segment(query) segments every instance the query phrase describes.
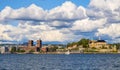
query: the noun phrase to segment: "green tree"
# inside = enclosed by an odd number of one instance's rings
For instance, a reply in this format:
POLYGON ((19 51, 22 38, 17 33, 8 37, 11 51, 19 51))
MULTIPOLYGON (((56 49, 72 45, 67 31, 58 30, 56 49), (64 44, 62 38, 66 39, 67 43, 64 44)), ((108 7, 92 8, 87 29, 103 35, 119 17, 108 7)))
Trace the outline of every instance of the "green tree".
POLYGON ((31 53, 36 52, 34 50, 30 50, 29 53, 31 53))
POLYGON ((25 50, 21 50, 19 47, 16 52, 21 53, 25 52, 25 50))
POLYGON ((25 52, 25 50, 20 50, 21 53, 25 52))
POLYGON ((58 50, 58 47, 56 46, 52 47, 49 47, 48 50, 50 52, 55 52, 57 48, 58 50))
POLYGON ((88 48, 89 46, 89 41, 91 40, 87 39, 83 38, 84 39, 79 40, 81 41, 69 43, 68 42, 67 47, 71 47, 75 45, 79 46, 82 45, 84 49, 85 48, 88 48))
POLYGON ((84 47, 82 48, 88 48, 89 46, 89 39, 86 39, 84 38, 80 40, 80 42, 79 40, 77 44, 78 46, 81 45, 84 47))
POLYGON ((16 47, 12 47, 11 52, 11 53, 15 53, 16 51, 16 47))
POLYGON ((76 43, 78 42, 71 42, 73 43, 69 43, 68 42, 67 47, 71 47, 78 44, 76 43))
MULTIPOLYGON (((117 43, 115 44, 117 49, 120 49, 120 43, 117 43)), ((113 43, 113 45, 114 45, 114 44, 113 43)))

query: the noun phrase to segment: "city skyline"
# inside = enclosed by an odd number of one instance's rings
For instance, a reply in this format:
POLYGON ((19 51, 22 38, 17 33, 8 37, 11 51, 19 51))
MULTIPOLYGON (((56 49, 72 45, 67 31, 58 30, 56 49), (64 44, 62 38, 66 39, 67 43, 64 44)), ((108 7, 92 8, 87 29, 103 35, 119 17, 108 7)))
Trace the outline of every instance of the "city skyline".
MULTIPOLYGON (((55 1, 47 0, 23 0, 25 1, 17 0, 6 0, 2 1, 2 0, 0 2, 0 40, 3 40, 7 42, 12 42, 16 41, 25 42, 29 40, 36 40, 40 38, 45 42, 65 43, 76 41, 77 41, 83 38, 93 39, 97 39, 100 37, 105 40, 109 43, 120 43, 120 4, 120 0, 53 0, 55 1)), ((1 44, 2 42, 2 41, 0 42, 1 44)))

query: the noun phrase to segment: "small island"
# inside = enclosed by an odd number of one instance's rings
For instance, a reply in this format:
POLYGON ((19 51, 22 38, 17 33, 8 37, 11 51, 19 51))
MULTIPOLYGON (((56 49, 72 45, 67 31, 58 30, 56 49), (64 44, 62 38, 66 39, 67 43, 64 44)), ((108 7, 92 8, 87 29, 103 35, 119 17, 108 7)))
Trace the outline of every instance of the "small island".
POLYGON ((109 44, 104 40, 99 40, 101 39, 97 40, 91 40, 83 38, 83 39, 80 40, 76 42, 72 42, 65 45, 63 44, 42 44, 42 40, 40 39, 36 41, 36 43, 35 45, 33 40, 29 40, 27 44, 15 44, 9 45, 11 44, 1 45, 0 48, 0 53, 3 54, 64 54, 69 51, 69 53, 73 54, 75 53, 79 53, 77 54, 82 53, 119 53, 120 43, 113 44, 109 44))

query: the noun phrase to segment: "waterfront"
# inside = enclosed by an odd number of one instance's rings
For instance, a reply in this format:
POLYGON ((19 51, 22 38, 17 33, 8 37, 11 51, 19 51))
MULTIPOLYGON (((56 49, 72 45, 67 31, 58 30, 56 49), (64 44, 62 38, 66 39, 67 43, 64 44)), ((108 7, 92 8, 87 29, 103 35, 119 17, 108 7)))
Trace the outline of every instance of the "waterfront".
POLYGON ((120 68, 120 54, 72 54, 68 55, 62 54, 0 54, 0 70, 119 70, 120 68))

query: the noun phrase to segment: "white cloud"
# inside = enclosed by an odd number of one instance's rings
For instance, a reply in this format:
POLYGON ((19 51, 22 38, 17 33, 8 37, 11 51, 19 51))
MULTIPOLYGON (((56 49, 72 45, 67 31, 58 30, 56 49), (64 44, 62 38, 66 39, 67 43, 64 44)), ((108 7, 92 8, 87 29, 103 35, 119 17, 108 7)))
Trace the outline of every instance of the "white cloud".
POLYGON ((0 21, 4 21, 8 19, 8 15, 9 17, 11 12, 12 12, 12 8, 11 8, 7 6, 6 8, 5 6, 5 10, 4 8, 0 13, 0 21))
POLYGON ((59 6, 54 8, 49 11, 48 15, 48 19, 51 19, 55 20, 53 19, 64 20, 70 20, 68 19, 72 20, 77 19, 82 19, 87 17, 86 14, 86 12, 85 8, 81 6, 77 7, 76 5, 69 1, 66 2, 61 5, 63 6, 59 6))
POLYGON ((98 19, 105 18, 104 12, 100 11, 93 10, 91 9, 87 9, 87 16, 91 19, 98 19))
POLYGON ((60 28, 66 28, 71 26, 72 24, 72 22, 68 22, 60 21, 51 21, 53 22, 49 22, 48 25, 53 27, 60 28))
POLYGON ((75 41, 76 39, 79 40, 77 39, 82 38, 82 35, 77 36, 66 28, 67 29, 56 29, 53 27, 51 27, 45 24, 41 25, 33 25, 35 26, 28 24, 30 22, 25 22, 23 23, 18 23, 20 24, 16 27, 17 26, 5 25, 0 24, 1 28, 2 27, 0 31, 0 36, 3 40, 16 41, 26 41, 30 39, 35 40, 39 39, 40 38, 44 41, 57 41, 62 42, 66 41, 64 42, 75 41))
POLYGON ((13 9, 9 7, 7 7, 0 12, 0 16, 1 16, 0 20, 2 21, 3 20, 11 19, 24 20, 45 20, 45 15, 46 17, 47 12, 45 11, 40 7, 39 7, 34 4, 30 5, 30 6, 26 8, 14 9, 13 9))
POLYGON ((112 11, 119 8, 120 6, 119 2, 120 4, 120 0, 91 0, 90 4, 89 5, 90 7, 101 10, 112 10, 112 11))
POLYGON ((8 32, 12 30, 13 28, 14 30, 14 27, 10 25, 4 25, 0 24, 0 28, 1 26, 0 31, 0 39, 5 40, 12 40, 12 38, 8 36, 9 35, 5 32, 8 32))
POLYGON ((96 34, 101 35, 107 35, 113 38, 113 39, 119 37, 120 37, 120 23, 118 24, 111 24, 110 26, 102 28, 103 29, 98 29, 98 33, 96 34))
POLYGON ((120 17, 119 19, 120 15, 120 3, 119 5, 120 1, 120 0, 91 0, 91 1, 89 5, 89 9, 88 7, 87 12, 88 17, 89 17, 93 19, 107 18, 109 24, 110 23, 116 23, 120 22, 120 17))
POLYGON ((93 20, 85 19, 83 20, 79 20, 74 23, 73 22, 73 27, 70 29, 75 30, 80 30, 82 32, 87 32, 92 31, 98 28, 103 27, 103 26, 106 22, 106 19, 93 20))
POLYGON ((50 21, 55 21, 53 20, 58 21, 73 21, 78 19, 82 19, 87 17, 86 15, 86 11, 84 7, 81 6, 77 7, 76 5, 69 1, 67 1, 60 6, 54 8, 50 10, 44 10, 40 7, 35 5, 36 4, 33 4, 26 8, 22 7, 24 8, 14 9, 13 9, 9 7, 7 7, 0 12, 0 21, 9 19, 12 20, 10 19, 18 20, 22 20, 27 21, 25 20, 34 21, 45 21, 49 22, 50 21))
POLYGON ((46 15, 46 11, 45 11, 40 7, 37 6, 33 4, 31 5, 27 8, 22 8, 14 11, 11 16, 13 16, 11 17, 17 19, 15 18, 19 19, 23 19, 21 18, 26 19, 40 20, 45 20, 45 18, 44 18, 46 15), (16 13, 15 15, 13 14, 16 13))
MULTIPOLYGON (((88 32, 92 34, 95 34, 97 30, 99 35, 107 35, 113 38, 115 38, 120 37, 119 31, 120 32, 119 26, 120 22, 120 0, 91 0, 89 5, 86 9, 82 6, 77 6, 73 3, 71 1, 67 1, 61 5, 49 10, 45 10, 42 8, 33 4, 25 8, 23 7, 24 8, 13 9, 10 7, 9 6, 4 8, 0 13, 0 22, 3 22, 1 23, 0 24, 0 37, 4 36, 3 37, 3 39, 14 41, 14 40, 21 41, 29 39, 33 39, 35 40, 40 38, 40 37, 45 41, 65 41, 76 40, 80 38, 86 36, 80 33, 81 32, 88 32), (19 19, 18 23, 19 24, 15 26, 11 23, 15 23, 13 22, 19 19), (11 21, 7 23, 10 23, 8 24, 7 24, 3 21, 11 21), (78 31, 78 32, 76 35, 75 33, 78 31)), ((116 40, 116 41, 120 41, 120 40, 116 40)))
POLYGON ((18 23, 20 24, 16 27, 9 25, 4 25, 0 24, 0 27, 2 27, 0 31, 0 36, 3 40, 16 41, 14 40, 18 41, 22 41, 31 39, 36 40, 40 38, 44 41, 64 41, 65 39, 64 34, 59 31, 60 30, 55 30, 54 28, 49 26, 45 24, 46 25, 37 25, 33 26, 28 24, 28 22, 24 23, 25 24, 21 23, 18 23))

